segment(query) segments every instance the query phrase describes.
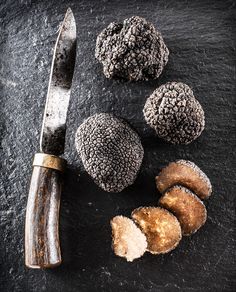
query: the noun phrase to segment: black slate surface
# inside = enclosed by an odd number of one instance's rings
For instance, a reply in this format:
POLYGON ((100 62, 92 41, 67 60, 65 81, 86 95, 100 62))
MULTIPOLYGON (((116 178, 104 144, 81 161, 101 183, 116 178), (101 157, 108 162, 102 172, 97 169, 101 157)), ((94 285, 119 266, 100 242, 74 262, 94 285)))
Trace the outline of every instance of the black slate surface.
POLYGON ((190 1, 126 1, 19 1, 7 0, 0 3, 0 51, 1 145, 0 210, 0 291, 189 291, 236 291, 235 174, 236 119, 235 112, 236 74, 235 35, 236 14, 235 1, 213 1, 208 0, 190 1), (76 18, 78 33, 77 63, 70 108, 65 156, 70 164, 66 174, 60 213, 60 233, 63 263, 58 269, 44 271, 27 269, 24 265, 24 220, 33 154, 37 151, 53 47, 58 27, 68 6, 72 8, 76 18), (206 172, 212 181, 214 193, 207 202, 208 220, 204 227, 194 235, 183 239, 177 249, 167 255, 155 256, 149 254, 131 263, 114 256, 111 247, 109 219, 118 214, 130 215, 132 209, 144 205, 156 205, 160 194, 155 190, 154 177, 165 164, 179 158, 192 160, 206 172), (99 112, 112 112, 128 120, 141 136, 145 150, 145 157, 140 174, 134 185, 119 194, 109 194, 99 189, 84 171, 74 146, 74 134, 79 124, 90 115, 99 112), (117 82, 105 79, 101 67, 94 58, 95 36, 113 20, 122 20, 133 15, 140 15, 152 21, 160 30, 170 51, 169 63, 158 81, 134 83, 117 82), (154 133, 144 122, 142 111, 145 100, 157 86, 171 80, 183 81, 192 87, 206 114, 206 129, 198 140, 187 146, 175 146, 164 143, 155 137, 154 133))

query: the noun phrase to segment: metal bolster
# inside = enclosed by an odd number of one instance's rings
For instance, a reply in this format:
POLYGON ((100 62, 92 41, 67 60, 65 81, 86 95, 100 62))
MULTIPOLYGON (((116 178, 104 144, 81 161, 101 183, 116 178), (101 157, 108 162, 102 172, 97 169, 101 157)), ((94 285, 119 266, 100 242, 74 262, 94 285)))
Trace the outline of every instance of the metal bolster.
POLYGON ((33 164, 33 166, 37 166, 42 167, 53 169, 63 172, 65 170, 66 166, 66 160, 60 157, 54 155, 42 153, 36 153, 34 157, 33 164))

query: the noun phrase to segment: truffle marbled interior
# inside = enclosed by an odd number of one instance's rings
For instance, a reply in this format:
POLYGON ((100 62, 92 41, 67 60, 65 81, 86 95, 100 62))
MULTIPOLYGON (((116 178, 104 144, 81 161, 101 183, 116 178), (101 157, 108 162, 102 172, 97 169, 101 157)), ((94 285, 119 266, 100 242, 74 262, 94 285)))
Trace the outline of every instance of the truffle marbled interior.
POLYGON ((156 254, 162 254, 167 253, 175 248, 179 243, 182 237, 180 224, 175 216, 165 209, 158 207, 141 207, 136 209, 132 212, 132 216, 133 220, 137 223, 146 236, 148 244, 147 250, 151 253, 156 254))
POLYGON ((183 235, 190 235, 194 233, 206 222, 207 216, 207 212, 205 207, 202 201, 194 194, 189 190, 182 186, 176 185, 167 190, 161 198, 160 197, 159 204, 160 206, 169 210, 176 216, 180 223, 183 235))
POLYGON ((124 257, 129 261, 133 261, 133 260, 142 256, 146 250, 147 246, 147 242, 145 236, 141 231, 135 224, 132 220, 126 217, 122 216, 115 216, 111 221, 112 232, 113 246, 114 251, 117 256, 124 257))
POLYGON ((212 190, 211 182, 204 172, 196 165, 192 162, 183 160, 177 160, 179 161, 169 163, 166 167, 162 169, 158 176, 156 178, 156 185, 158 190, 162 193, 166 191, 169 188, 175 185, 180 185, 185 187, 189 189, 195 193, 199 198, 204 199, 208 198, 211 194, 212 190))

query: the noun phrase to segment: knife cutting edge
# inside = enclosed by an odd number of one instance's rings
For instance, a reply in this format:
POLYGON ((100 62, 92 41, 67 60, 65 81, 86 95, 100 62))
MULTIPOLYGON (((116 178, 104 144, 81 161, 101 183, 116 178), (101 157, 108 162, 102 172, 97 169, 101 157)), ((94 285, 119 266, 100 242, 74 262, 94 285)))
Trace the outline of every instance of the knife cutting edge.
POLYGON ((54 50, 48 89, 40 140, 40 153, 35 154, 33 162, 33 171, 30 186, 27 205, 25 227, 25 263, 28 268, 51 268, 60 265, 61 261, 61 257, 58 228, 59 224, 59 212, 61 192, 62 174, 66 166, 66 161, 59 156, 63 154, 65 145, 66 122, 67 112, 69 104, 73 76, 76 56, 76 25, 72 10, 68 8, 58 34, 54 50))

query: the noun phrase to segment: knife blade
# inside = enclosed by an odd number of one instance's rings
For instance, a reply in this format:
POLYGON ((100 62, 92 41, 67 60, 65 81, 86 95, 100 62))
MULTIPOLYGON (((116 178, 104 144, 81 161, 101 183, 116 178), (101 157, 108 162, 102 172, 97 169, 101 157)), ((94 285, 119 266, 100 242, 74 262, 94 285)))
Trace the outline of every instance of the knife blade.
POLYGON ((25 228, 25 263, 28 268, 52 268, 61 264, 61 257, 58 228, 59 228, 59 212, 61 192, 62 177, 62 173, 65 169, 66 161, 58 155, 64 154, 66 126, 66 120, 70 97, 76 56, 76 23, 72 11, 69 7, 60 28, 56 42, 53 55, 45 108, 40 140, 40 153, 35 153, 33 164, 33 170, 30 185, 26 211, 25 228))
POLYGON ((72 82, 75 63, 76 51, 76 25, 72 10, 68 8, 63 22, 61 26, 55 46, 52 63, 47 96, 46 104, 45 108, 40 140, 40 150, 45 153, 57 155, 63 154, 65 142, 66 122, 67 112, 71 91, 72 82))

